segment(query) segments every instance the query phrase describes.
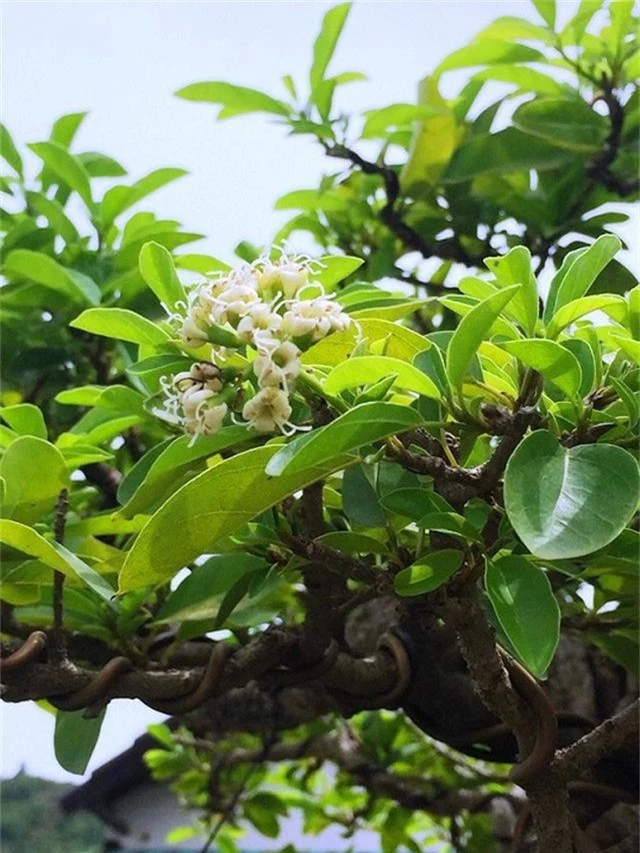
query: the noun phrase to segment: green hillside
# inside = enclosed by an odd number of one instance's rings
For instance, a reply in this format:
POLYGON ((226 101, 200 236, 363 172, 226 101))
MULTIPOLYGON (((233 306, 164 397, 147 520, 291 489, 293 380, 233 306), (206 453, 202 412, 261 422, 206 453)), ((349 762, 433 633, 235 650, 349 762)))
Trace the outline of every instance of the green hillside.
POLYGON ((12 779, 2 780, 0 791, 0 848, 3 853, 97 853, 101 848, 104 827, 97 818, 87 813, 70 816, 63 813, 59 806, 59 800, 72 786, 29 776, 20 773, 12 779))

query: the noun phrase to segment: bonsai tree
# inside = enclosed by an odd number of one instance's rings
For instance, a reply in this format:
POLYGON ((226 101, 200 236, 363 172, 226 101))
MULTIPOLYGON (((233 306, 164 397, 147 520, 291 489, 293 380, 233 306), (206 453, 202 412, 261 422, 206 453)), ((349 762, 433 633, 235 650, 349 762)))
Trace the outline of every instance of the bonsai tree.
POLYGON ((28 145, 41 167, 34 182, 25 177, 22 154, 3 128, 4 233, 2 451, 2 698, 8 702, 38 701, 56 713, 56 753, 64 768, 83 773, 111 698, 135 698, 171 716, 146 761, 203 819, 210 844, 234 852, 247 820, 268 837, 278 837, 281 817, 298 809, 309 835, 338 823, 347 838, 362 827, 379 831, 382 850, 546 850, 631 849, 637 822, 629 818, 637 775, 637 555, 640 289, 626 265, 616 227, 628 219, 625 205, 637 199, 638 57, 632 2, 583 3, 559 25, 553 0, 534 0, 533 20, 503 16, 446 59, 420 84, 417 103, 394 103, 358 116, 339 113, 333 95, 361 74, 328 71, 350 5, 330 9, 315 42, 308 83, 285 77, 283 97, 218 81, 189 84, 178 96, 220 106, 220 119, 258 110, 323 146, 333 170, 317 186, 284 195, 276 206, 297 211, 268 247, 242 242, 230 262, 181 249, 200 237, 135 206, 182 171, 162 168, 132 183, 120 163, 102 153, 72 151, 82 113, 59 118, 48 140, 28 145), (448 71, 473 68, 458 95, 446 94, 448 71), (99 198, 95 178, 115 179, 99 198))

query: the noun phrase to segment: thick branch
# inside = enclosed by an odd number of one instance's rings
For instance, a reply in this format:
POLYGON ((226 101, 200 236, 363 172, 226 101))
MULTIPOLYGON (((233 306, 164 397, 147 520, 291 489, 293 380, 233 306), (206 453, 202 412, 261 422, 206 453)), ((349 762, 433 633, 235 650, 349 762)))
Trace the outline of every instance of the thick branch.
POLYGON ((624 121, 624 109, 609 85, 606 85, 602 97, 607 106, 609 113, 610 131, 601 152, 587 169, 587 173, 592 180, 602 185, 607 189, 623 197, 637 193, 640 188, 640 178, 625 180, 610 172, 610 167, 614 162, 619 152, 624 121))

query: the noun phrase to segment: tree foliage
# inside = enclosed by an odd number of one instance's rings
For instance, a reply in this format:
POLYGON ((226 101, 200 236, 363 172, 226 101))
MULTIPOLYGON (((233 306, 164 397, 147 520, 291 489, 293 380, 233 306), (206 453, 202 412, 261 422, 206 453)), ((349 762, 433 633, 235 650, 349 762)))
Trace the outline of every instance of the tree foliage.
POLYGON ((358 72, 329 72, 350 4, 331 8, 314 43, 308 82, 285 78, 283 97, 221 81, 197 82, 179 90, 178 97, 219 107, 219 119, 260 111, 294 134, 314 137, 338 171, 279 199, 275 207, 296 212, 266 248, 243 241, 231 262, 183 249, 200 236, 140 208, 152 192, 184 173, 167 167, 133 181, 110 155, 74 151, 83 113, 57 119, 48 138, 21 151, 3 128, 3 274, 2 518, 4 700, 47 700, 57 708, 56 750, 64 766, 82 773, 98 734, 103 708, 115 696, 137 697, 185 723, 176 733, 160 725, 148 766, 199 811, 221 850, 236 850, 239 821, 277 838, 282 816, 300 809, 309 835, 339 823, 348 837, 362 826, 379 831, 384 853, 438 842, 457 850, 500 850, 495 804, 506 803, 514 844, 524 843, 530 807, 540 850, 568 851, 598 833, 597 818, 613 802, 629 800, 626 740, 634 725, 627 704, 627 685, 637 673, 637 550, 640 288, 624 263, 616 227, 629 219, 626 204, 637 198, 638 84, 637 22, 630 1, 583 2, 561 23, 553 0, 534 0, 533 18, 500 17, 421 81, 417 100, 346 116, 336 105, 339 87, 363 78, 358 72), (466 84, 452 96, 447 74, 467 68, 466 84), (618 685, 605 703, 598 691, 605 678, 618 685), (40 164, 34 181, 23 165, 23 154, 40 164), (325 763, 338 768, 328 788, 325 763), (625 772, 611 775, 611 757, 625 772))

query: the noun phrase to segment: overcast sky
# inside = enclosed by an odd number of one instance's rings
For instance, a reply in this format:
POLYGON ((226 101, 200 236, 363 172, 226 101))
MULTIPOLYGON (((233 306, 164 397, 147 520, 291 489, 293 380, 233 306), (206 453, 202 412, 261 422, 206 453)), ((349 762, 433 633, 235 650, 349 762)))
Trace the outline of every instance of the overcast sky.
MULTIPOLYGON (((19 145, 46 139, 55 118, 68 112, 90 111, 74 145, 76 151, 97 150, 117 158, 135 179, 160 166, 181 166, 191 174, 158 192, 144 206, 165 217, 179 219, 188 230, 206 234, 207 240, 193 247, 230 260, 233 248, 243 238, 259 243, 269 240, 289 214, 272 211, 274 200, 290 190, 315 186, 324 168, 330 170, 317 146, 302 138, 286 139, 284 130, 261 116, 250 116, 215 124, 213 107, 179 100, 171 93, 190 82, 218 79, 259 88, 283 97, 282 76, 290 72, 303 85, 310 65, 311 45, 330 2, 183 2, 29 2, 25 0, 5 0, 2 9, 2 117, 19 145)), ((363 70, 370 80, 343 88, 340 103, 346 108, 363 109, 416 99, 417 82, 446 55, 500 14, 536 16, 527 0, 422 0, 418 2, 360 2, 354 4, 331 70, 363 70)), ((29 773, 53 779, 79 781, 59 768, 53 754, 53 719, 34 705, 4 706, 2 726, 2 776, 12 776, 23 764, 29 773)), ((121 700, 111 704, 89 772, 130 745, 133 739, 160 716, 137 703, 121 700)))

